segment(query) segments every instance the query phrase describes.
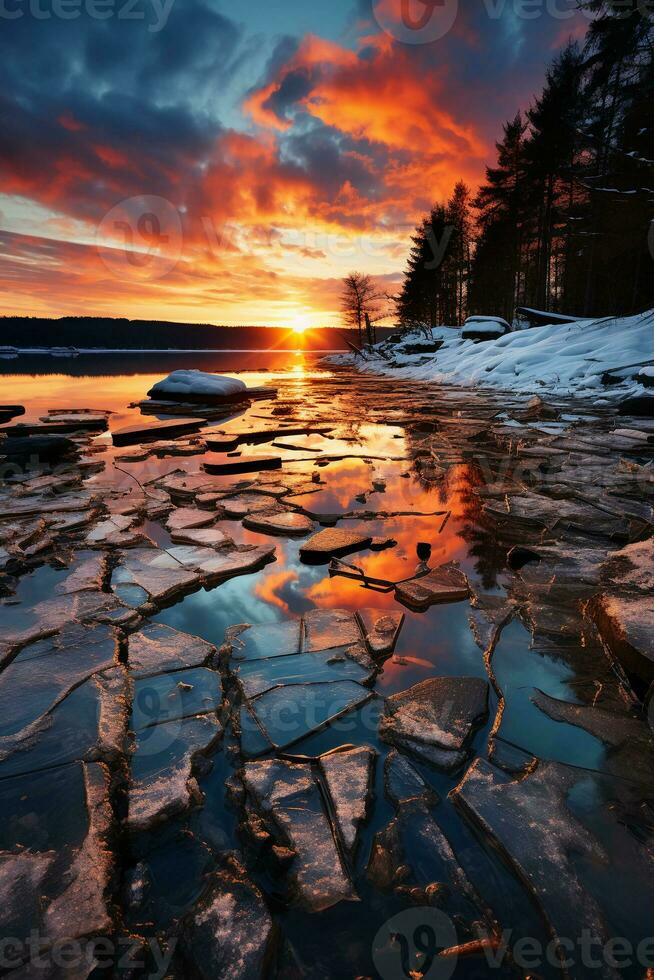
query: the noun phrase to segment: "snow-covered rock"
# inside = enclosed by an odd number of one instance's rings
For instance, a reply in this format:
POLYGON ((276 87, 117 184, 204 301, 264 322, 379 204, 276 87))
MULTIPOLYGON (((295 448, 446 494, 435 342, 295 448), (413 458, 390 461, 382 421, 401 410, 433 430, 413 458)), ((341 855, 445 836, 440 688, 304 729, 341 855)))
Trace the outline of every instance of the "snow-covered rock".
POLYGON ((246 386, 244 382, 236 378, 218 375, 198 370, 177 370, 151 388, 147 395, 162 398, 172 398, 179 401, 189 398, 205 397, 209 400, 237 400, 241 397, 246 397, 246 386))
POLYGON ((512 331, 509 323, 501 317, 476 315, 467 318, 461 332, 461 338, 469 340, 490 340, 499 338, 512 331))

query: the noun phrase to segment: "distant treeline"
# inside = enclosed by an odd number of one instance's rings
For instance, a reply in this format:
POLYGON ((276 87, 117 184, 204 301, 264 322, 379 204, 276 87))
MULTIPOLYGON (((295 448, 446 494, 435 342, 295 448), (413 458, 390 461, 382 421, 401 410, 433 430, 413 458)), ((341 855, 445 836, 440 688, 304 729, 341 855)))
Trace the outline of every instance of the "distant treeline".
POLYGON ((0 345, 24 348, 59 347, 157 350, 166 349, 195 350, 207 349, 211 350, 240 349, 246 350, 293 349, 299 346, 306 350, 342 350, 347 348, 345 338, 356 343, 356 331, 325 328, 311 328, 301 338, 287 328, 249 326, 233 327, 148 320, 132 320, 124 318, 112 318, 67 316, 56 319, 10 316, 0 318, 0 345))
POLYGON ((436 204, 416 230, 396 311, 402 324, 458 324, 469 314, 497 314, 510 320, 517 305, 582 316, 630 314, 654 306, 654 18, 638 0, 588 0, 583 5, 595 13, 583 48, 571 42, 549 67, 543 91, 527 110, 507 123, 497 149, 497 164, 487 169, 485 182, 473 199, 465 183, 459 181, 449 202, 436 204))

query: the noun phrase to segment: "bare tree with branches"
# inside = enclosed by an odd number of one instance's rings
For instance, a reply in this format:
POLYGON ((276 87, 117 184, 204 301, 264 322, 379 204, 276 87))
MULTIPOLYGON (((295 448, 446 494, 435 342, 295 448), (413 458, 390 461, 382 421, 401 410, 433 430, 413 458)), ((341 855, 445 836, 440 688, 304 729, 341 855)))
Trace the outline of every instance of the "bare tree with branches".
POLYGON ((374 340, 373 331, 373 324, 384 317, 385 311, 383 304, 386 295, 379 289, 370 275, 354 271, 344 278, 341 294, 341 310, 344 320, 348 325, 357 329, 359 342, 363 340, 364 326, 366 330, 367 341, 371 344, 374 340))

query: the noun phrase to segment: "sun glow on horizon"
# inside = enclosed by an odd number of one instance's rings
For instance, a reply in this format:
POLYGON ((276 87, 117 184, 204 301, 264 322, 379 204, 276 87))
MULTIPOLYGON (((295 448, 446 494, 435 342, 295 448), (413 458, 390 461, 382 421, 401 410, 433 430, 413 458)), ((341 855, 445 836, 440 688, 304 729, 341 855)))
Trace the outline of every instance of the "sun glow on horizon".
POLYGON ((300 314, 297 314, 289 318, 290 328, 293 333, 300 336, 310 329, 311 325, 311 315, 307 313, 300 314))

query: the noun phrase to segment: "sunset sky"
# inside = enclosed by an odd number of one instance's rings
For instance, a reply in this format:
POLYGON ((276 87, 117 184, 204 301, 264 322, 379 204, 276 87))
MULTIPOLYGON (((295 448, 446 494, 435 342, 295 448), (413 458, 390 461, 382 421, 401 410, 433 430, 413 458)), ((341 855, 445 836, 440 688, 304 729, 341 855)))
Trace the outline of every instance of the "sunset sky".
MULTIPOLYGON (((422 44, 397 40, 401 0, 330 0, 326 2, 250 0, 141 0, 125 9, 125 0, 79 0, 79 16, 66 20, 53 15, 52 0, 5 0, 16 16, 0 24, 0 174, 0 283, 3 313, 116 315, 233 324, 336 325, 340 277, 353 268, 379 275, 392 291, 403 268, 411 227, 433 201, 447 196, 459 176, 475 187, 492 158, 502 122, 526 104, 543 83, 545 65, 569 36, 582 37, 589 21, 565 0, 547 3, 462 0, 458 11, 446 0, 455 21, 444 37, 422 44)), ((416 17, 426 8, 417 0, 416 17)))

